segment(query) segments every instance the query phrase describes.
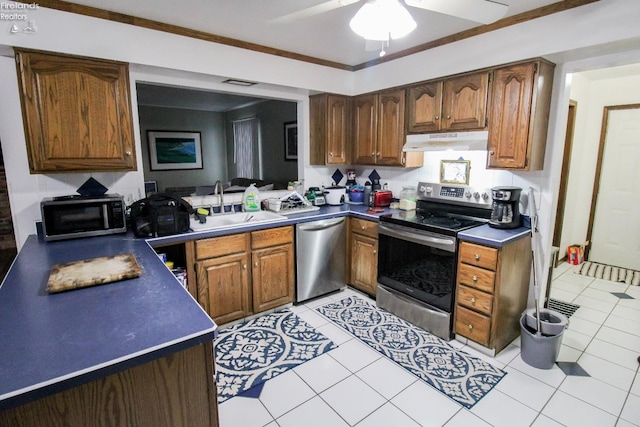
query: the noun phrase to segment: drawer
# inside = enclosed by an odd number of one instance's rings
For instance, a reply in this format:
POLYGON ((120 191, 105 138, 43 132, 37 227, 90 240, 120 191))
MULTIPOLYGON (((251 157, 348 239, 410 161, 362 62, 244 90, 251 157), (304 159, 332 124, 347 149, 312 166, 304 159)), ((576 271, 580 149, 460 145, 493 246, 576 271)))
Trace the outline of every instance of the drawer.
POLYGON ((199 240, 195 241, 195 249, 197 261, 198 260, 213 258, 247 251, 248 247, 247 242, 247 234, 243 233, 231 235, 199 240))
POLYGON ((378 239, 378 225, 375 221, 370 221, 357 218, 351 218, 351 231, 360 234, 365 235, 372 238, 378 239))
POLYGON ((457 304, 462 305, 473 310, 478 311, 489 316, 491 315, 492 310, 493 296, 475 289, 461 285, 457 285, 456 300, 457 304))
POLYGON ((462 263, 460 263, 458 268, 457 277, 457 283, 479 289, 485 292, 492 293, 494 292, 495 273, 494 272, 462 263))
POLYGON ((455 333, 465 337, 486 347, 489 347, 490 327, 490 318, 486 316, 457 305, 456 308, 455 333))
POLYGON ((459 259, 464 263, 491 270, 496 270, 497 265, 498 249, 465 242, 460 243, 459 259))
POLYGON ((294 235, 293 226, 273 228, 251 232, 251 249, 259 249, 286 244, 293 243, 294 235))

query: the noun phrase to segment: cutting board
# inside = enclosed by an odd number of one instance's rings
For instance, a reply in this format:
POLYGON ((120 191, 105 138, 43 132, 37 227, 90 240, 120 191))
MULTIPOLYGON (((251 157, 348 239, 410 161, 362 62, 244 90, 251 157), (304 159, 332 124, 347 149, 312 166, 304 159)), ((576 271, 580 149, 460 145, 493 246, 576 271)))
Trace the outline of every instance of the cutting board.
POLYGON ((56 264, 52 267, 46 288, 47 293, 54 293, 114 282, 141 276, 141 270, 133 254, 120 254, 112 256, 95 258, 70 262, 62 264, 56 264))

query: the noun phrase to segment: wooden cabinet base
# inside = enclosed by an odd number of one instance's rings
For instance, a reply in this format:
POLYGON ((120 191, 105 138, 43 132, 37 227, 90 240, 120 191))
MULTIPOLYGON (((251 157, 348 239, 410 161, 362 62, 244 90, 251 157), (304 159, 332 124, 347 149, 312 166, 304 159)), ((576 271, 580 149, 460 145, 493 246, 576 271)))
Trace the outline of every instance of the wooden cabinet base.
POLYGON ((218 426, 216 389, 214 379, 213 353, 212 342, 207 342, 127 370, 35 401, 0 413, 0 427, 100 426, 177 427, 218 426))

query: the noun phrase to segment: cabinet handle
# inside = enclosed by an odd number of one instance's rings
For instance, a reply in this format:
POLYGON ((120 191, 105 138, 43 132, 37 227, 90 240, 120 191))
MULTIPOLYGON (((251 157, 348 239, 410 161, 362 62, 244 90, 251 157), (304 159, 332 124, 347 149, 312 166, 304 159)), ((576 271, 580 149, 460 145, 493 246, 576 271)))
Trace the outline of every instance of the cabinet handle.
POLYGON ((478 279, 476 275, 475 274, 472 278, 473 281, 476 282, 477 282, 478 279))
POLYGON ((439 116, 435 116, 434 120, 436 121, 439 120, 439 116))
POLYGON ((471 332, 473 330, 473 326, 474 325, 470 324, 469 323, 468 328, 471 332))
POLYGON ((371 155, 371 157, 375 157, 376 153, 374 152, 372 152, 371 155))
POLYGON ((373 254, 377 254, 377 250, 374 249, 373 252, 373 254))
POLYGON ((489 151, 490 156, 491 155, 494 155, 495 154, 494 151, 490 150, 492 151, 489 151))
POLYGON ((132 155, 132 151, 126 151, 125 154, 126 156, 130 156, 132 155))
POLYGON ((382 155, 380 154, 382 153, 378 152, 375 154, 379 157, 382 155))
POLYGON ((480 255, 479 254, 475 254, 474 259, 475 257, 476 262, 477 261, 480 259, 480 255))
POLYGON ((365 230, 365 226, 361 226, 361 229, 364 230, 365 230))
POLYGON ((245 264, 243 264, 243 269, 247 269, 247 265, 245 264))
POLYGON ((254 264, 255 267, 256 265, 256 267, 260 264, 256 261, 254 264))
POLYGON ((470 303, 473 305, 475 305, 476 300, 474 299, 476 298, 472 297, 470 299, 470 303))

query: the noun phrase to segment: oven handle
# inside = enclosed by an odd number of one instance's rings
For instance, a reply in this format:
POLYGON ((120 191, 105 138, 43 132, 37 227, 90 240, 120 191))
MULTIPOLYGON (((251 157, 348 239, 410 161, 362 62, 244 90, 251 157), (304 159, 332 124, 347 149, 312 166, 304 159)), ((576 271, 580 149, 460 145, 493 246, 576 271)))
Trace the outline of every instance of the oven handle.
POLYGON ((385 224, 379 224, 379 234, 387 235, 388 236, 410 241, 427 246, 436 247, 451 252, 455 252, 455 246, 456 240, 452 239, 440 238, 423 234, 414 230, 409 230, 405 231, 403 227, 390 226, 385 224))

